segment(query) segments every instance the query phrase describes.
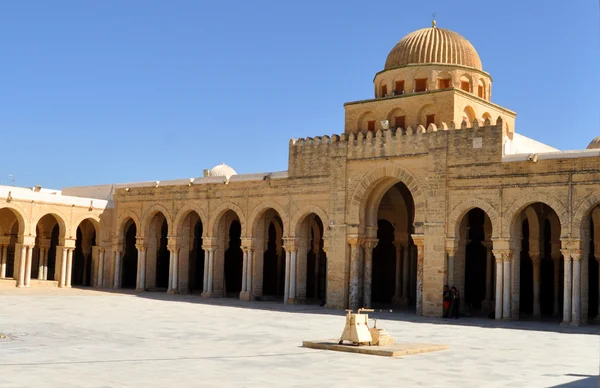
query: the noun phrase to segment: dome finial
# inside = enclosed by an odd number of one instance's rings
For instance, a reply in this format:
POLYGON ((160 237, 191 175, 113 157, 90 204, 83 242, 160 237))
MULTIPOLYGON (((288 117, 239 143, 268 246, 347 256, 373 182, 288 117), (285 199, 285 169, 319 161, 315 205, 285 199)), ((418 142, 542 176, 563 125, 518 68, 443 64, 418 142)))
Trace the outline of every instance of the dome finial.
POLYGON ((432 16, 432 28, 436 28, 436 23, 435 16, 436 18, 436 13, 433 13, 432 16))

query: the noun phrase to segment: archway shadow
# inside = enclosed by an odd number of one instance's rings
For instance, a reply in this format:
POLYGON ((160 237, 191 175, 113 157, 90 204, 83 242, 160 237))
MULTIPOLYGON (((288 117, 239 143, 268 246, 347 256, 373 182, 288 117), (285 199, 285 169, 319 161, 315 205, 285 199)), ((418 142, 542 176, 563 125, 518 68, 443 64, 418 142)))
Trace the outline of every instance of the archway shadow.
MULTIPOLYGON (((561 326, 558 321, 507 321, 478 317, 466 317, 455 320, 435 317, 417 316, 412 310, 400 309, 391 307, 390 309, 378 309, 368 315, 378 320, 382 320, 439 325, 446 325, 472 327, 551 332, 570 334, 583 334, 600 335, 600 326, 593 322, 589 325, 584 325, 576 327, 566 326, 561 326)), ((197 294, 184 294, 170 295, 165 293, 143 292, 137 292, 129 290, 96 289, 81 287, 77 287, 93 292, 121 295, 129 295, 140 298, 181 303, 187 303, 235 308, 242 310, 247 309, 253 310, 276 311, 287 313, 338 316, 342 317, 346 315, 345 310, 331 309, 314 304, 299 304, 289 305, 274 301, 254 301, 248 302, 230 298, 202 298, 197 294)))
POLYGON ((571 376, 582 377, 582 379, 578 380, 568 383, 552 386, 549 388, 585 388, 600 387, 600 377, 598 376, 571 374, 566 375, 571 376))

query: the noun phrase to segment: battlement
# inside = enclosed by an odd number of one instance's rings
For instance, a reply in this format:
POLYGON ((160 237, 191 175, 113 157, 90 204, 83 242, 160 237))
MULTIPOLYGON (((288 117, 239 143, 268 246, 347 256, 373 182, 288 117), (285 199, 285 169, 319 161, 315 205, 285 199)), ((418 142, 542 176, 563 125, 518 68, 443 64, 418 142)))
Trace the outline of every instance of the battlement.
POLYGON ((336 157, 345 157, 349 160, 399 156, 408 156, 428 153, 433 148, 438 148, 447 144, 456 151, 466 147, 470 149, 488 148, 493 147, 501 157, 502 147, 503 120, 499 117, 494 125, 488 118, 484 121, 476 119, 471 123, 463 120, 458 128, 454 122, 447 124, 443 122, 439 127, 432 123, 426 128, 421 125, 415 128, 410 127, 384 130, 370 131, 328 136, 322 136, 293 139, 289 141, 289 162, 288 169, 290 176, 317 175, 327 174, 330 160, 336 157), (493 143, 483 139, 495 139, 493 143))

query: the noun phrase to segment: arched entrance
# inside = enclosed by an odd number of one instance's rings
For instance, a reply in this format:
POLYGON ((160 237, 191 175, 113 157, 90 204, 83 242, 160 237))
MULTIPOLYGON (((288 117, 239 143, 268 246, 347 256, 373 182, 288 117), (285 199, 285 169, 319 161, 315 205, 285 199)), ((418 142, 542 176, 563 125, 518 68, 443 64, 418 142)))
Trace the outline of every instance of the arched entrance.
POLYGON ((587 317, 591 319, 595 319, 596 322, 600 322, 600 236, 600 206, 594 206, 590 213, 590 217, 588 217, 587 226, 589 229, 589 254, 587 258, 588 262, 588 313, 587 317))
POLYGON ((296 233, 298 251, 297 253, 299 270, 297 274, 298 283, 296 289, 297 300, 305 300, 309 303, 318 303, 325 306, 327 298, 327 257, 324 250, 324 229, 323 222, 319 216, 313 212, 304 217, 297 228, 296 233))
POLYGON ((40 219, 36 226, 36 233, 35 246, 33 250, 32 258, 31 277, 41 280, 61 280, 61 267, 57 265, 57 254, 61 253, 56 249, 59 245, 60 233, 61 233, 59 223, 55 216, 51 214, 47 214, 40 219))
POLYGON ((365 255, 369 254, 368 250, 372 248, 372 268, 371 291, 366 280, 366 294, 364 303, 367 307, 372 304, 380 306, 392 303, 404 306, 416 306, 416 285, 417 267, 416 248, 411 236, 414 232, 414 224, 415 206, 411 192, 404 183, 398 182, 388 189, 382 196, 377 206, 377 228, 367 228, 365 248, 365 255), (368 300, 369 291, 372 297, 368 300))
POLYGON ((261 300, 273 299, 278 298, 283 298, 284 293, 285 271, 285 262, 282 258, 284 257, 282 237, 282 228, 280 220, 272 220, 268 225, 265 238, 266 240, 266 249, 264 253, 263 270, 263 295, 261 300))
POLYGON ((203 223, 198 214, 194 211, 190 211, 183 220, 179 228, 178 233, 179 243, 181 247, 178 261, 181 268, 179 280, 179 290, 183 292, 198 293, 203 291, 203 283, 205 264, 205 255, 202 247, 203 241, 203 223))
POLYGON ((460 223, 457 248, 454 253, 453 262, 449 266, 453 273, 448 276, 449 287, 455 286, 462 294, 463 301, 460 306, 462 312, 467 311, 471 314, 488 313, 492 310, 494 298, 494 264, 492 252, 492 224, 490 218, 486 212, 479 208, 473 208, 466 213, 460 223))
MULTIPOLYGON (((131 218, 125 223, 124 230, 124 249, 121 262, 121 288, 128 288, 135 289, 137 278, 138 253, 136 246, 136 242, 137 228, 135 223, 131 218)), ((118 274, 114 275, 118 277, 118 274)))
POLYGON ((170 265, 170 252, 168 248, 168 224, 166 218, 161 212, 157 212, 151 219, 147 232, 148 237, 147 242, 146 273, 146 286, 149 291, 167 291, 169 285, 170 265))
POLYGON ((217 245, 214 254, 214 266, 212 288, 212 294, 219 296, 221 295, 226 297, 239 298, 242 285, 243 263, 243 255, 241 247, 241 235, 242 227, 239 216, 232 210, 226 210, 218 219, 216 226, 215 234, 217 237, 217 245))
POLYGON ((224 263, 224 291, 226 297, 239 298, 242 286, 243 260, 243 253, 241 247, 241 225, 239 220, 233 220, 230 225, 228 246, 225 252, 224 263))
POLYGON ((15 255, 15 246, 18 241, 19 232, 24 226, 19 220, 19 218, 14 210, 7 208, 1 208, 0 213, 0 278, 16 278, 14 261, 15 255))
POLYGON ((94 224, 89 220, 85 220, 80 223, 77 229, 76 243, 72 261, 71 284, 75 286, 91 286, 92 282, 92 247, 96 245, 96 230, 94 224))
POLYGON ((285 251, 283 247, 283 222, 278 212, 271 208, 267 208, 260 216, 256 218, 253 224, 252 236, 256 242, 254 245, 254 257, 258 258, 251 269, 256 272, 257 277, 256 281, 261 286, 253 288, 253 293, 256 298, 263 301, 268 300, 282 300, 284 296, 285 282, 285 251))
POLYGON ((520 279, 519 284, 518 301, 520 317, 539 319, 545 317, 560 316, 562 309, 563 282, 561 246, 561 227, 559 219, 555 211, 549 205, 539 202, 530 205, 523 209, 517 219, 516 238, 516 250, 520 252, 518 267, 515 271, 520 279))

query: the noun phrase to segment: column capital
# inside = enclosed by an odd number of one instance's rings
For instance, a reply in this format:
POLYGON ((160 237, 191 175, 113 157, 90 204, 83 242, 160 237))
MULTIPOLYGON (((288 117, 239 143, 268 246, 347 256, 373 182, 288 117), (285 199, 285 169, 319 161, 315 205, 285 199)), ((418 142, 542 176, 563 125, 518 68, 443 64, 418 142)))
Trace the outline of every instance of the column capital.
POLYGON ((419 250, 423 250, 422 249, 424 245, 424 235, 422 234, 412 234, 411 237, 413 241, 413 243, 417 246, 419 250))
POLYGON ((493 242, 490 240, 485 240, 480 243, 487 249, 492 249, 493 247, 493 242))
POLYGON ((583 258, 583 250, 579 249, 576 249, 571 251, 571 256, 573 261, 581 261, 583 258))
POLYGON ((509 249, 495 249, 492 251, 495 257, 497 263, 506 262, 510 262, 512 259, 513 255, 513 251, 509 249))
POLYGON ((252 251, 256 248, 254 248, 256 240, 250 237, 245 237, 241 239, 241 246, 244 251, 252 251))
POLYGON ((373 249, 377 246, 378 242, 378 239, 372 238, 366 238, 368 239, 364 239, 363 244, 364 248, 372 250, 373 249))
POLYGON ((568 238, 561 238, 561 245, 562 249, 574 250, 578 250, 582 248, 584 245, 582 241, 583 240, 578 239, 568 238))
POLYGON ((148 247, 147 244, 141 243, 136 243, 135 246, 139 253, 140 252, 144 252, 146 251, 148 247))
POLYGON ((288 237, 283 239, 284 241, 284 248, 286 251, 287 252, 296 252, 298 248, 298 244, 296 239, 294 238, 296 237, 288 237))
POLYGON ((167 239, 167 247, 169 251, 173 252, 177 251, 180 247, 179 244, 179 240, 177 236, 168 236, 167 239))
POLYGON ((560 252, 561 252, 563 256, 565 261, 571 261, 571 250, 569 249, 561 249, 560 252))
POLYGON ((600 252, 596 253, 595 252, 594 256, 597 262, 598 261, 600 264, 600 252))
POLYGON ((357 235, 351 235, 347 237, 348 244, 352 246, 352 247, 356 247, 360 245, 362 242, 362 237, 357 235))
POLYGON ((541 258, 539 254, 534 254, 530 253, 530 257, 533 264, 536 265, 540 264, 541 260, 541 258))

